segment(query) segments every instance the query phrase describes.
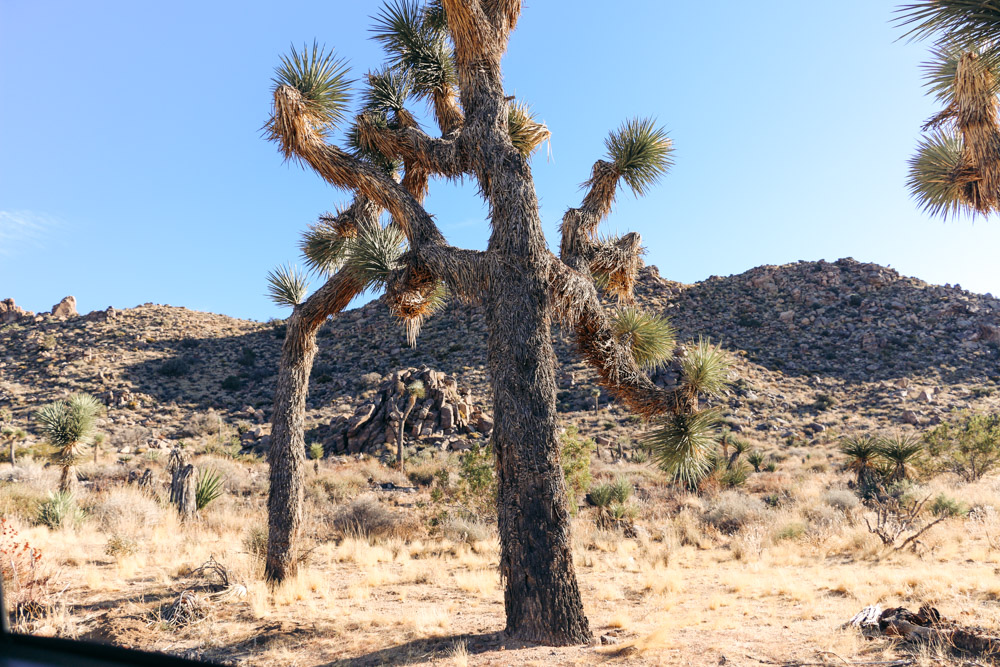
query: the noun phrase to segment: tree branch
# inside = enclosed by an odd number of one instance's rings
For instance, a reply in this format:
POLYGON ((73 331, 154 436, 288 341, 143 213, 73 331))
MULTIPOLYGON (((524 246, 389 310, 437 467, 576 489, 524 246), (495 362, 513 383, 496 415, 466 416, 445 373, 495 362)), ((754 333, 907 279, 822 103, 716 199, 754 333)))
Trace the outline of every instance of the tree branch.
POLYGON ((600 383, 634 412, 648 419, 675 410, 681 402, 677 392, 663 389, 654 384, 636 363, 630 350, 617 339, 591 280, 553 256, 551 260, 549 282, 555 309, 561 320, 574 326, 578 350, 587 362, 597 371, 600 383))
POLYGON ((433 138, 415 126, 396 129, 383 126, 373 122, 369 116, 363 115, 358 118, 358 127, 361 143, 375 150, 390 158, 398 157, 421 166, 428 174, 436 174, 454 178, 462 176, 470 170, 469 160, 459 149, 460 144, 459 140, 460 134, 456 131, 448 138, 433 138))
POLYGON ((482 288, 480 263, 483 253, 476 251, 460 251, 447 243, 431 217, 411 193, 384 171, 325 142, 321 134, 312 127, 301 94, 291 86, 279 86, 274 92, 274 115, 270 122, 271 138, 279 142, 286 157, 294 157, 307 163, 325 180, 335 186, 353 190, 389 212, 400 226, 409 242, 417 268, 439 277, 452 292, 465 298, 477 298, 482 288))

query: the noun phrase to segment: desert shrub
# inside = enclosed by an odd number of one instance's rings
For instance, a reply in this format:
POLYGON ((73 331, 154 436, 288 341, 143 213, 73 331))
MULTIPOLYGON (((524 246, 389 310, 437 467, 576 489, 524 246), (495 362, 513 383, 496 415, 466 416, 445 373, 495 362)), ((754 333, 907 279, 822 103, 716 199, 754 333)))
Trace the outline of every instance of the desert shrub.
POLYGON ((376 372, 371 372, 361 375, 358 379, 358 389, 369 389, 377 387, 382 382, 382 375, 376 372))
POLYGON ((824 494, 822 500, 827 505, 846 514, 856 509, 860 504, 858 497, 853 493, 846 489, 829 489, 824 494))
POLYGON ((197 437, 215 432, 220 429, 220 417, 215 410, 211 409, 205 412, 197 412, 191 415, 185 420, 183 425, 179 432, 182 437, 197 437))
POLYGON ((221 382, 221 388, 227 391, 238 391, 242 389, 244 385, 243 381, 239 376, 233 375, 229 375, 221 382))
POLYGON ((195 490, 195 494, 197 510, 202 510, 207 507, 210 503, 222 496, 224 492, 224 482, 222 474, 213 469, 206 469, 199 474, 195 490))
POLYGON ((941 492, 932 502, 929 507, 932 514, 936 516, 945 516, 949 517, 964 516, 969 513, 968 507, 963 503, 941 492))
POLYGON ((455 542, 471 544, 488 540, 494 538, 494 531, 492 525, 480 520, 475 517, 459 515, 449 515, 438 522, 438 529, 443 536, 455 542))
POLYGON ((112 489, 87 506, 88 513, 104 533, 113 534, 135 535, 147 528, 159 525, 163 520, 163 510, 153 498, 146 493, 133 487, 119 486, 112 489))
POLYGON ((262 562, 266 559, 268 535, 267 527, 258 525, 249 528, 243 538, 242 544, 245 551, 257 562, 262 562))
POLYGON ((595 507, 602 508, 607 507, 613 502, 614 496, 614 491, 610 483, 602 483, 592 487, 586 497, 588 503, 595 507))
POLYGON ((257 361, 257 354, 251 347, 242 347, 240 355, 237 359, 238 364, 245 367, 254 367, 257 361))
POLYGON ((778 467, 776 461, 768 461, 764 466, 764 471, 767 472, 772 473, 776 471, 778 467))
POLYGON ((795 540, 805 535, 808 526, 804 523, 799 521, 793 521, 783 525, 775 532, 774 537, 775 542, 786 540, 795 540))
POLYGON ((37 524, 48 526, 52 530, 76 526, 84 520, 84 513, 77 503, 73 494, 69 492, 56 492, 49 494, 48 498, 39 504, 36 516, 37 524))
POLYGON ((751 470, 749 465, 745 462, 741 460, 740 460, 726 466, 721 472, 718 477, 720 485, 724 487, 735 488, 743 485, 747 480, 751 470))
POLYGON ((180 377, 188 375, 191 371, 192 363, 189 358, 181 356, 168 359, 161 364, 158 370, 159 374, 165 377, 180 377))
POLYGON ((358 535, 370 540, 374 540, 398 537, 407 532, 408 524, 404 517, 383 507, 375 497, 369 495, 356 498, 346 506, 339 509, 332 519, 332 528, 342 536, 358 535))
POLYGON ((703 515, 703 520, 723 533, 730 534, 734 533, 748 523, 762 518, 765 511, 764 505, 757 497, 748 495, 735 491, 724 491, 711 501, 703 515))
POLYGON ((955 473, 967 482, 976 481, 996 468, 1000 462, 1000 415, 967 414, 956 422, 942 424, 925 434, 923 439, 930 457, 930 465, 934 471, 947 471, 955 473))
POLYGON ((116 559, 120 559, 137 554, 140 546, 138 542, 134 537, 127 535, 115 533, 110 536, 106 545, 105 554, 116 559))
POLYGON ((578 500, 589 488, 592 480, 590 468, 591 453, 595 447, 594 442, 589 439, 582 438, 575 427, 568 427, 562 438, 561 449, 561 462, 570 502, 570 509, 575 515, 578 500))
POLYGON ((4 593, 4 602, 7 608, 0 611, 0 613, 9 613, 11 625, 16 629, 20 629, 26 620, 37 617, 49 606, 50 594, 50 577, 43 572, 42 563, 42 552, 20 537, 17 530, 11 521, 4 517, 0 521, 0 576, 4 593))
POLYGON ((424 464, 422 465, 413 465, 407 472, 407 478, 414 484, 420 486, 429 486, 433 484, 436 478, 436 474, 440 467, 430 464, 424 464))
POLYGON ((489 447, 482 447, 477 443, 460 456, 459 485, 459 490, 464 502, 476 511, 480 516, 490 516, 495 514, 497 486, 494 472, 495 468, 493 460, 492 451, 489 447))
POLYGON ((4 407, 0 407, 0 423, 10 423, 13 421, 13 417, 12 413, 9 408, 4 407))
POLYGON ((365 479, 358 477, 351 477, 342 475, 324 475, 309 481, 307 488, 307 494, 315 497, 320 503, 332 503, 339 504, 356 495, 365 485, 365 479))

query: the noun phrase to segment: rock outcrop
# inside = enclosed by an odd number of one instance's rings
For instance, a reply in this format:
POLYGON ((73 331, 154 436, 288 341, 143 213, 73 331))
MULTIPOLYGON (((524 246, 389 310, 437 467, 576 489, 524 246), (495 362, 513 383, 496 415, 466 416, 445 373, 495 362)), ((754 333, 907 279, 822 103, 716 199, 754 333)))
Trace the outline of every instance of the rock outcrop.
POLYGON ((407 402, 406 387, 418 380, 422 382, 425 390, 424 397, 417 401, 407 418, 404 426, 405 444, 420 449, 428 447, 457 450, 467 449, 475 438, 488 436, 494 423, 475 402, 471 392, 460 393, 456 379, 424 366, 419 369, 410 368, 392 373, 378 387, 375 396, 359 405, 350 417, 338 416, 331 422, 326 444, 327 451, 338 453, 390 454, 395 451, 399 422, 403 418, 407 402))
POLYGON ((34 313, 23 309, 17 306, 12 298, 8 298, 0 301, 0 325, 5 324, 10 324, 25 319, 34 317, 34 313))
POLYGON ((53 307, 51 313, 55 317, 67 318, 76 317, 78 314, 76 308, 76 301, 74 296, 68 296, 63 298, 60 302, 53 307))

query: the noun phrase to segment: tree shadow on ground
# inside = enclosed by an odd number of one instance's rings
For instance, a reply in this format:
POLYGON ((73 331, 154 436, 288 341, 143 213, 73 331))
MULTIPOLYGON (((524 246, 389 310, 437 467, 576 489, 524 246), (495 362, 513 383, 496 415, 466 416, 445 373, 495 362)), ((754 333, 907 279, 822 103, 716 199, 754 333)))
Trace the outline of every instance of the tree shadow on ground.
POLYGON ((414 640, 402 644, 373 651, 366 654, 327 663, 316 667, 330 667, 398 665, 407 665, 436 658, 443 658, 458 651, 463 651, 469 655, 477 655, 495 652, 513 650, 533 646, 512 640, 499 631, 494 633, 465 634, 414 640))

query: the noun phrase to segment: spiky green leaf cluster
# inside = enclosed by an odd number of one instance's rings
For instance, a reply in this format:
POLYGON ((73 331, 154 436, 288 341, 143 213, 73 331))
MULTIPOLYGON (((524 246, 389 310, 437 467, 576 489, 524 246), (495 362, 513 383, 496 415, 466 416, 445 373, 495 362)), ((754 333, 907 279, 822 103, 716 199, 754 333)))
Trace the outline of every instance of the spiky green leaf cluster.
POLYGON ((426 394, 425 386, 422 380, 417 379, 406 386, 406 393, 410 396, 416 399, 423 399, 426 394))
POLYGON ((269 298, 278 305, 283 306, 293 307, 299 304, 304 300, 308 287, 305 274, 296 267, 285 264, 268 273, 267 277, 269 298))
POLYGON ((386 3, 374 18, 373 38, 381 44, 388 55, 392 67, 408 74, 412 77, 414 93, 425 98, 434 92, 450 89, 457 82, 452 52, 443 23, 443 10, 435 10, 434 6, 425 11, 416 0, 394 0, 386 3))
POLYGON ((713 408, 694 413, 683 413, 668 416, 652 431, 643 439, 643 444, 649 451, 654 462, 672 479, 694 489, 711 470, 710 456, 715 450, 717 442, 717 428, 721 418, 719 412, 713 408))
POLYGON ((213 469, 208 469, 202 472, 198 477, 195 490, 195 497, 197 510, 201 510, 208 506, 209 504, 223 495, 224 491, 223 485, 224 481, 221 473, 213 469))
MULTIPOLYGON (((348 129, 345 136, 345 140, 353 155, 374 165, 391 176, 395 176, 403 166, 402 160, 391 158, 361 140, 360 130, 356 120, 348 129)), ((389 128, 389 121, 384 115, 376 113, 364 113, 364 120, 380 129, 389 128)))
POLYGON ((964 196, 964 186, 957 177, 963 161, 963 142, 960 135, 939 128, 925 135, 918 146, 916 154, 909 161, 909 172, 907 186, 911 195, 926 212, 934 216, 954 217, 964 211, 970 211, 964 196))
POLYGON ((301 251, 306 264, 309 269, 318 273, 330 274, 337 270, 343 263, 347 246, 347 241, 338 230, 326 221, 321 219, 319 223, 310 227, 303 235, 300 245, 301 251))
POLYGON ((720 346, 712 346, 710 339, 700 338, 697 344, 681 361, 682 383, 688 393, 693 396, 701 394, 717 397, 722 395, 729 383, 728 379, 729 363, 728 356, 720 346))
POLYGON ((82 444, 92 435, 96 422, 104 408, 99 400, 87 394, 75 394, 66 401, 59 401, 46 405, 36 412, 35 419, 46 438, 54 445, 61 448, 65 457, 72 456, 77 445, 82 444))
POLYGON ((873 467, 879 456, 879 440, 874 435, 863 434, 846 438, 840 446, 840 452, 848 458, 848 469, 856 472, 873 467))
POLYGON ((385 115, 392 113, 399 113, 405 109, 405 104, 412 91, 412 80, 408 71, 391 68, 384 68, 367 74, 368 85, 365 89, 362 98, 364 110, 385 115))
POLYGON ((912 469, 922 460, 924 453, 924 448, 921 442, 911 436, 897 434, 893 436, 881 438, 878 444, 878 454, 886 460, 892 469, 891 476, 895 479, 906 479, 911 475, 912 469))
POLYGON ((944 42, 969 45, 973 44, 982 48, 986 57, 991 60, 996 60, 1000 38, 1000 5, 991 0, 922 0, 901 6, 898 11, 900 15, 897 21, 900 25, 909 27, 908 36, 917 39, 934 36, 940 41, 944 42))
POLYGON ((625 181, 637 196, 641 196, 664 175, 673 164, 673 146, 664 129, 656 127, 652 119, 637 119, 629 120, 607 138, 605 142, 610 160, 625 181))
POLYGON ((397 266, 405 245, 405 236, 397 224, 390 224, 383 227, 378 221, 359 225, 357 235, 349 241, 344 267, 354 272, 368 287, 385 288, 390 275, 397 266))
POLYGON ((301 53, 292 45, 290 55, 281 55, 281 65, 276 68, 273 80, 275 87, 286 85, 293 87, 301 93, 318 127, 335 127, 344 119, 347 106, 350 99, 350 87, 352 83, 347 77, 349 69, 345 61, 336 57, 333 51, 327 52, 314 41, 311 51, 304 45, 301 53))
POLYGON ((630 349, 636 362, 641 368, 654 369, 670 360, 676 343, 676 331, 667 319, 643 312, 633 307, 618 308, 613 317, 612 326, 615 334, 623 344, 630 349))

